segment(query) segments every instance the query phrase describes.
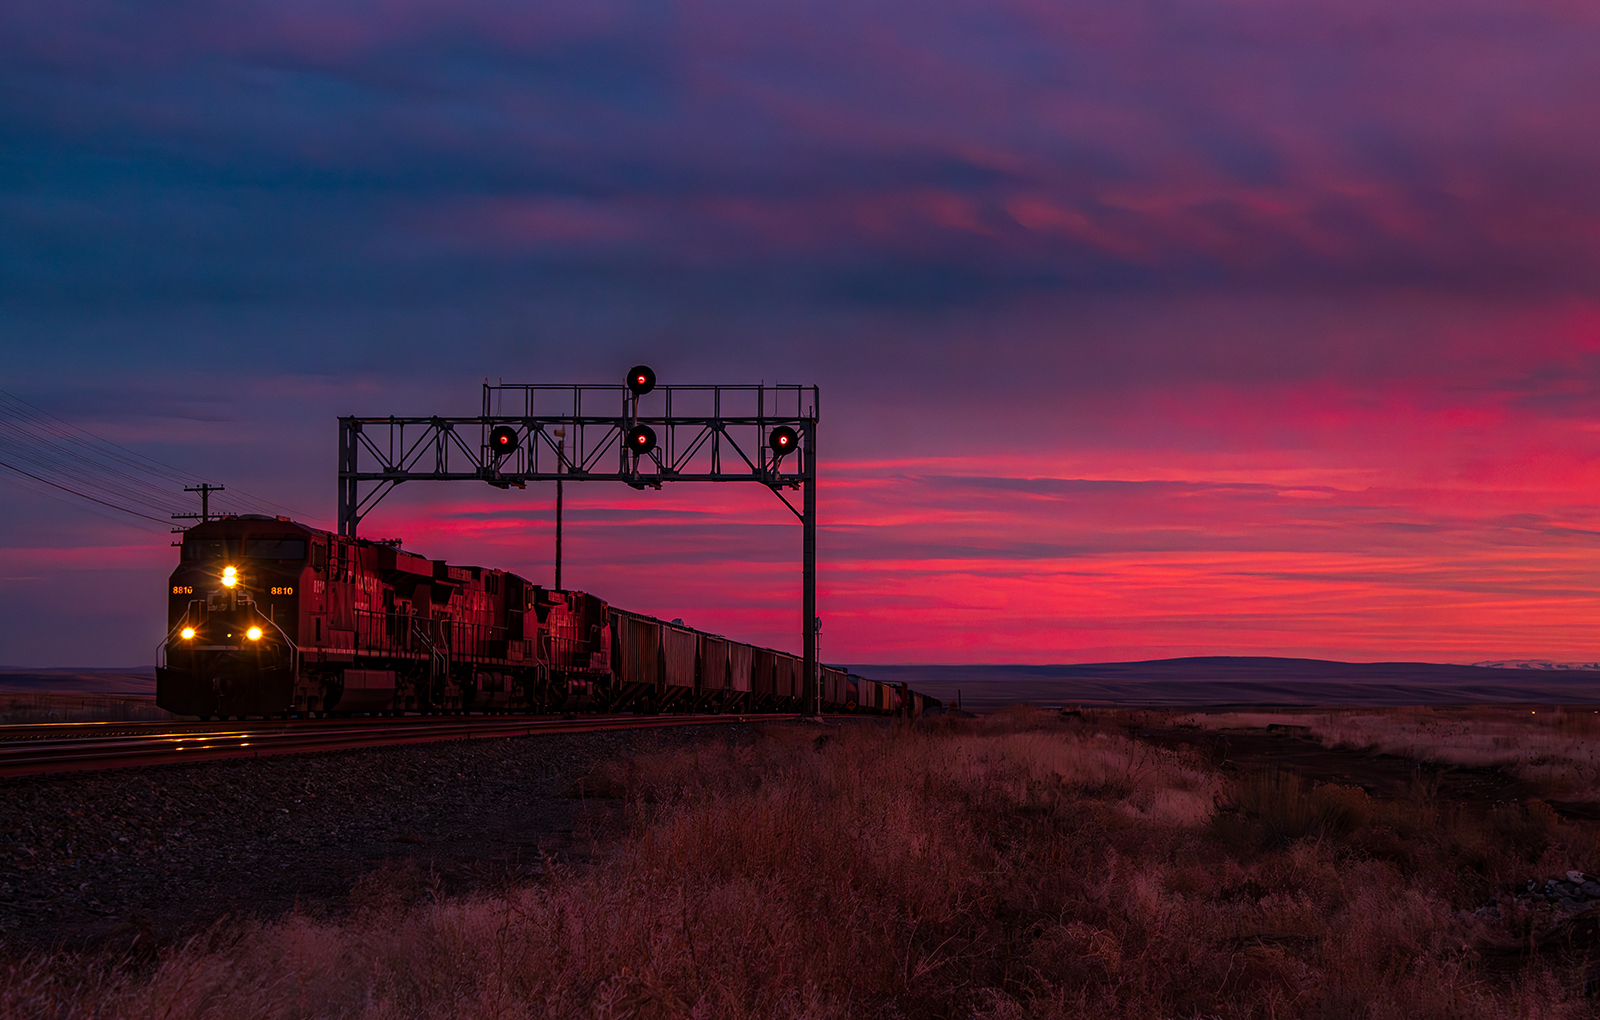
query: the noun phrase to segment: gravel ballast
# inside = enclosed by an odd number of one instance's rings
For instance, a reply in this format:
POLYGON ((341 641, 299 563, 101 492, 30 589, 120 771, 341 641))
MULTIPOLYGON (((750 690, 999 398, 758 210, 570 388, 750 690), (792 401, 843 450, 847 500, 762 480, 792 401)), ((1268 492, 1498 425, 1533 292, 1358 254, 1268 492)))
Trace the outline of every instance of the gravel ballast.
POLYGON ((713 726, 482 739, 0 780, 0 945, 12 951, 164 943, 227 918, 269 918, 293 909, 318 912, 343 910, 352 897, 456 894, 536 877, 549 859, 580 864, 619 834, 619 803, 572 797, 575 782, 604 760, 708 740, 737 740, 749 724, 713 726))

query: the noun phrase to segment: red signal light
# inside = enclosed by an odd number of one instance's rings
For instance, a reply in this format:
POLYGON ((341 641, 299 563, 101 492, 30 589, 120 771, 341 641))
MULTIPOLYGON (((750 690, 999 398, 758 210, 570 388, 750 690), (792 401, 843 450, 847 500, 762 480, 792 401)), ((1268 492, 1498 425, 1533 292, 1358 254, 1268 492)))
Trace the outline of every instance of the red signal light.
POLYGON ((780 457, 795 450, 798 446, 798 435, 794 429, 788 426, 778 426, 772 430, 769 436, 768 444, 772 451, 780 457))
POLYGON ((643 456, 655 449, 657 440, 654 431, 648 426, 640 424, 628 431, 626 438, 627 447, 637 456, 643 456))
POLYGON ((515 429, 509 426, 502 425, 492 429, 489 435, 489 448, 496 453, 508 453, 516 449, 519 444, 519 438, 515 429))
POLYGON ((627 386, 630 392, 637 396, 641 396, 650 392, 654 389, 656 382, 656 374, 647 366, 639 365, 630 370, 627 380, 627 386))

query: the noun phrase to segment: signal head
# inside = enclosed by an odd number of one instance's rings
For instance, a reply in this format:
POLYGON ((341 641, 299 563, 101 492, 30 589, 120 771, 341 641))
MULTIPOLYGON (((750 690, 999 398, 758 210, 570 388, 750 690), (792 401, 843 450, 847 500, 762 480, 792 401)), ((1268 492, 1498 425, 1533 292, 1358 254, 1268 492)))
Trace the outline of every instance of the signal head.
POLYGON ((656 376, 653 370, 647 366, 637 365, 630 370, 627 379, 627 388, 636 396, 641 396, 650 392, 654 389, 656 382, 656 376))
POLYGON ((769 435, 768 444, 772 451, 780 457, 793 451, 798 448, 798 436, 795 430, 788 426, 778 426, 771 431, 769 435))
POLYGON ((516 450, 519 444, 519 438, 515 429, 510 426, 502 425, 494 428, 490 431, 488 444, 492 452, 496 454, 505 454, 516 450))
POLYGON ((656 436, 653 430, 648 425, 638 424, 627 433, 626 440, 627 448, 637 456, 644 456, 656 448, 656 436))

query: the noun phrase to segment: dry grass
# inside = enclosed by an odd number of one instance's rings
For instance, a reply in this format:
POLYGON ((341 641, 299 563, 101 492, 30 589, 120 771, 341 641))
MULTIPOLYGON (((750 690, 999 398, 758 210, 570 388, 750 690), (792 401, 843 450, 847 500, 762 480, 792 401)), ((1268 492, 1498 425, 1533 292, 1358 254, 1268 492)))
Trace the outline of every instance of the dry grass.
POLYGON ((1263 728, 1270 725, 1306 727, 1325 746, 1365 749, 1441 765, 1504 767, 1555 796, 1600 798, 1600 712, 1590 709, 1473 706, 1464 708, 1418 708, 1300 712, 1191 714, 1179 721, 1208 728, 1263 728))
POLYGON ((17 693, 0 693, 0 724, 30 724, 60 722, 137 721, 157 721, 174 719, 173 715, 157 707, 153 697, 42 692, 21 692, 17 693))
MULTIPOLYGON (((1533 844, 1499 857, 1486 833, 1473 860, 1448 819, 1338 788, 1304 789, 1290 777, 1266 776, 1235 785, 1191 760, 1089 726, 1022 711, 939 727, 768 728, 755 741, 632 759, 587 783, 585 795, 623 795, 631 833, 605 862, 582 872, 555 868, 542 884, 464 900, 443 900, 391 879, 370 883, 346 918, 291 917, 176 947, 148 966, 80 959, 22 960, 0 975, 0 1015, 23 1017, 757 1017, 1285 1017, 1456 1018, 1589 1016, 1581 973, 1554 959, 1493 976, 1480 966, 1474 946, 1497 935, 1462 909, 1480 903, 1492 870, 1525 859, 1533 844)), ((1572 863, 1548 842, 1527 870, 1572 863)))

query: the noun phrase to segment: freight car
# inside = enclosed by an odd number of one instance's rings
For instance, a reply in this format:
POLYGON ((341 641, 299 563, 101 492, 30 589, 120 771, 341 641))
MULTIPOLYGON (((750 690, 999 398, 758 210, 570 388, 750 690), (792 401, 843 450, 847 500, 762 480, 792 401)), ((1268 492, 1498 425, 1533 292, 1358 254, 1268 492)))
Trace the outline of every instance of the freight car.
MULTIPOLYGON (((179 565, 169 579, 168 630, 157 671, 157 704, 171 713, 203 717, 489 712, 807 711, 801 658, 621 609, 589 593, 544 588, 508 571, 436 561, 404 551, 396 543, 342 537, 279 517, 244 515, 205 522, 184 532, 179 565)), ((905 689, 821 667, 823 709, 881 714, 920 714, 930 701, 905 689)))

